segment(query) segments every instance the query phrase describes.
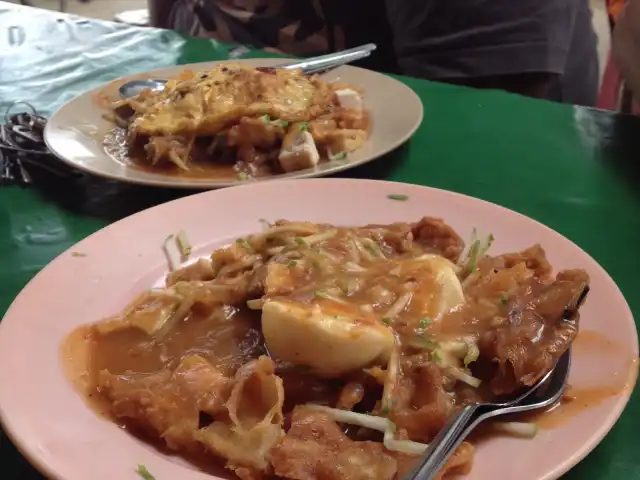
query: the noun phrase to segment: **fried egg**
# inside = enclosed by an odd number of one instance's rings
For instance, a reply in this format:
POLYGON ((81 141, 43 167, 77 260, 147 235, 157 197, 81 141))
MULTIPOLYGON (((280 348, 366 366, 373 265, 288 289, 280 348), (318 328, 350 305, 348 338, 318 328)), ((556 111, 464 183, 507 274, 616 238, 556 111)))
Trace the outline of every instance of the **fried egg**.
POLYGON ((394 343, 393 333, 375 317, 349 305, 342 305, 329 301, 323 301, 313 304, 284 300, 270 300, 264 303, 262 314, 262 331, 271 354, 277 358, 299 365, 311 367, 317 374, 327 377, 337 377, 366 366, 377 360, 386 362, 394 343))
POLYGON ((268 349, 274 357, 299 365, 310 367, 318 374, 327 377, 338 377, 376 363, 386 364, 396 340, 386 315, 409 315, 414 318, 430 317, 437 321, 447 312, 464 302, 464 296, 455 265, 439 255, 425 255, 418 258, 393 262, 385 278, 391 279, 403 288, 410 283, 409 290, 401 290, 395 303, 388 308, 366 309, 349 298, 335 299, 314 297, 311 301, 302 301, 291 298, 282 297, 265 300, 262 312, 262 329, 268 349), (402 299, 411 299, 402 306, 402 299))

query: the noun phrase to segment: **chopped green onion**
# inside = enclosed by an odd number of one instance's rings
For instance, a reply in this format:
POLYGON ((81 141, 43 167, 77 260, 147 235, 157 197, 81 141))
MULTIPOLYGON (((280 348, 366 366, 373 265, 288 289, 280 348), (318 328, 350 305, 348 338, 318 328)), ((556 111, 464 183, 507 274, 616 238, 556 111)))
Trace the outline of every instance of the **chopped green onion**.
POLYGON ((390 325, 392 323, 392 319, 388 317, 383 317, 382 320, 383 323, 387 325, 390 325))
POLYGON ((316 268, 320 268, 321 266, 321 264, 319 260, 315 259, 312 260, 312 265, 316 268))
POLYGON ((250 178, 248 173, 244 172, 238 172, 237 174, 237 178, 242 181, 248 180, 250 178))
POLYGON ((431 361, 438 364, 442 362, 442 359, 438 351, 436 350, 434 350, 430 353, 431 361))
POLYGON ((192 248, 190 244, 187 239, 186 234, 183 230, 178 232, 176 238, 176 242, 181 255, 185 258, 191 254, 192 248))
POLYGON ((297 262, 294 260, 290 260, 292 261, 289 261, 287 265, 289 268, 293 268, 297 266, 297 262))
POLYGON ((155 478, 148 470, 143 464, 138 464, 137 470, 136 471, 141 478, 145 480, 155 480, 155 478))
POLYGON ((269 123, 271 120, 269 116, 269 115, 266 114, 260 117, 258 117, 266 123, 269 123))
POLYGON ((338 153, 333 154, 333 153, 329 151, 328 156, 329 160, 334 161, 346 161, 348 157, 348 155, 346 151, 336 152, 338 153))
POLYGON ((409 196, 401 194, 389 194, 391 195, 387 195, 387 198, 398 201, 407 201, 409 198, 409 196))
POLYGON ((308 121, 304 121, 302 122, 298 122, 297 125, 299 128, 300 132, 303 132, 308 130, 308 121))
POLYGON ((270 123, 273 125, 273 126, 285 128, 289 125, 289 122, 282 120, 275 120, 270 123))
POLYGON ((294 240, 296 244, 301 245, 305 245, 308 243, 301 237, 295 237, 294 240))
POLYGON ((500 297, 500 301, 503 305, 507 303, 508 301, 508 297, 505 295, 501 295, 500 297))
POLYGON ((386 415, 390 413, 390 408, 387 406, 386 406, 382 409, 381 413, 382 413, 386 415))
POLYGON ((432 323, 432 319, 427 317, 420 320, 420 325, 423 327, 425 327, 432 323))

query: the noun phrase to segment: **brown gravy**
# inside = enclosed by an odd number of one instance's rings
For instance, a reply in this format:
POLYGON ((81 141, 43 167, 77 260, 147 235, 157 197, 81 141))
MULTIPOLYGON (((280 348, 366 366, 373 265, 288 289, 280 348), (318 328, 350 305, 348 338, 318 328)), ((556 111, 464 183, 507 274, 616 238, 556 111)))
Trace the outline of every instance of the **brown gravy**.
POLYGON ((105 415, 104 403, 95 387, 98 373, 103 370, 107 370, 114 374, 135 373, 154 373, 179 361, 189 355, 197 354, 207 359, 227 373, 232 374, 238 367, 259 356, 262 352, 262 337, 259 327, 259 318, 253 311, 228 309, 226 317, 215 315, 203 318, 190 316, 175 327, 161 343, 153 344, 147 335, 134 329, 129 329, 102 335, 98 341, 91 325, 80 327, 69 335, 62 346, 62 354, 67 376, 74 386, 84 394, 92 408, 105 415), (135 365, 135 371, 131 370, 131 365, 135 365))
POLYGON ((107 153, 118 162, 133 168, 150 173, 166 175, 183 178, 233 180, 237 179, 237 174, 233 167, 233 164, 223 164, 210 161, 201 161, 191 160, 189 171, 185 171, 175 167, 173 164, 166 164, 151 166, 145 156, 144 152, 140 149, 130 149, 127 143, 127 133, 126 129, 117 127, 111 130, 106 134, 103 144, 107 153))
MULTIPOLYGON (((583 412, 598 405, 611 398, 619 395, 632 389, 638 374, 639 359, 629 352, 628 369, 618 375, 612 375, 609 384, 593 386, 570 385, 562 401, 549 410, 521 416, 521 421, 532 421, 537 423, 541 429, 551 429, 561 426, 583 412)), ((622 347, 599 332, 585 330, 579 333, 573 344, 573 352, 577 355, 585 355, 597 353, 601 355, 621 354, 622 347)))

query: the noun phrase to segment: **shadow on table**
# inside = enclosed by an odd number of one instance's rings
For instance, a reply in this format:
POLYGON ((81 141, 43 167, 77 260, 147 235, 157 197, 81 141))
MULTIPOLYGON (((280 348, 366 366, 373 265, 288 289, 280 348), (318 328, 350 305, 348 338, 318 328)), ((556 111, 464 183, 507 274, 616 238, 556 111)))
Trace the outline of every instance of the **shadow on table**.
POLYGON ((391 177, 395 171, 401 167, 403 162, 408 156, 407 154, 408 144, 404 144, 393 151, 373 161, 355 168, 348 170, 332 176, 331 178, 338 178, 342 177, 366 179, 370 179, 385 180, 391 177))
POLYGON ((85 174, 76 174, 69 177, 62 177, 54 176, 40 170, 33 169, 30 173, 33 187, 49 200, 76 214, 89 216, 106 221, 111 223, 150 207, 194 193, 192 190, 167 189, 147 187, 108 180, 85 174))
MULTIPOLYGON (((29 171, 32 181, 32 187, 49 200, 78 215, 85 215, 111 223, 143 210, 159 204, 199 192, 198 190, 171 189, 147 187, 103 179, 90 175, 78 173, 65 177, 56 176, 39 169, 33 169, 29 171)), ((376 179, 387 179, 401 164, 407 147, 403 146, 386 155, 367 164, 344 172, 333 177, 342 177, 376 179)))
POLYGON ((25 458, 21 455, 13 444, 6 436, 0 427, 0 457, 3 461, 2 466, 2 478, 9 480, 46 480, 46 478, 33 468, 25 458))

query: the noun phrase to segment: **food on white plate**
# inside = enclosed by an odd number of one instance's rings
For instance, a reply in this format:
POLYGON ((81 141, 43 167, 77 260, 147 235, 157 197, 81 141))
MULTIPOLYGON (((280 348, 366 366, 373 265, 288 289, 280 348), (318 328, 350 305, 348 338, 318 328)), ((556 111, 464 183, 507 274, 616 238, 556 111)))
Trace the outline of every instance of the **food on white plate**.
POLYGON ((369 115, 364 107, 362 90, 358 86, 329 83, 316 75, 309 76, 298 70, 257 68, 241 64, 218 64, 210 70, 201 72, 184 71, 177 79, 170 79, 162 91, 145 90, 136 97, 116 101, 110 107, 110 117, 126 134, 118 136, 118 129, 110 133, 107 143, 117 156, 128 156, 139 167, 186 176, 202 176, 228 173, 225 166, 241 180, 313 168, 321 162, 347 162, 350 153, 362 147, 370 133, 369 115), (114 147, 127 150, 117 154, 114 147))

